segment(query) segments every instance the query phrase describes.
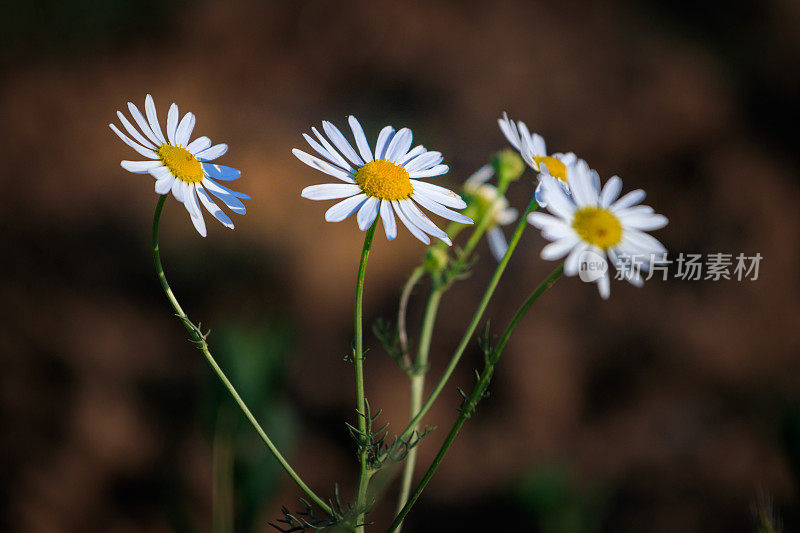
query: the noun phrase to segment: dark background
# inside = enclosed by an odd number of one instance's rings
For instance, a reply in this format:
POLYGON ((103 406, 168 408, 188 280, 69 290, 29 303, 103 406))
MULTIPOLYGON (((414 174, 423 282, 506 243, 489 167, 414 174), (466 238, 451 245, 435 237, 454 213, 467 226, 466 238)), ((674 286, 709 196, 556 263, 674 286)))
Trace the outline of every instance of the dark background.
MULTIPOLYGON (((797 127, 799 115, 800 4, 793 0, 731 2, 719 6, 685 1, 553 2, 142 2, 20 2, 5 7, 0 34, 2 145, 0 339, 0 530, 27 532, 114 531, 268 531, 282 504, 297 509, 299 493, 246 427, 171 313, 153 273, 149 245, 154 180, 122 171, 119 159, 140 159, 108 130, 116 111, 152 92, 163 120, 171 100, 199 117, 195 133, 231 145, 223 161, 244 171, 236 186, 253 197, 233 233, 210 220, 207 240, 196 235, 183 208, 170 198, 161 231, 166 270, 188 314, 212 328, 211 345, 256 412, 308 483, 322 494, 331 495, 336 481, 348 499, 355 483, 356 459, 343 421, 353 421, 353 368, 342 360, 351 340, 353 287, 362 238, 353 221, 324 223, 324 205, 299 198, 302 187, 327 180, 290 156, 312 124, 357 115, 372 140, 384 123, 412 127, 418 141, 443 152, 452 171, 439 182, 455 188, 505 143, 494 121, 505 110, 544 135, 551 150, 576 151, 604 176, 622 175, 626 188, 645 187, 649 203, 672 220, 658 235, 672 252, 763 254, 758 282, 650 281, 643 290, 615 282, 608 303, 576 279, 564 280, 542 298, 509 344, 487 398, 467 425, 408 521, 406 531, 679 532, 755 532, 752 508, 761 500, 771 500, 787 531, 800 531, 797 499, 800 468, 800 339, 797 127)), ((366 321, 393 316, 402 283, 425 250, 403 230, 395 243, 377 237, 367 276, 366 321)), ((432 351, 432 376, 439 376, 492 272, 486 246, 480 245, 484 261, 444 299, 432 351)), ((487 314, 498 331, 526 293, 554 266, 537 258, 544 241, 529 229, 487 314)), ((397 431, 406 419, 407 381, 370 334, 366 394, 397 431)), ((421 464, 427 465, 457 413, 456 386, 469 387, 481 357, 474 344, 426 422, 439 428, 420 446, 421 464)), ((393 484, 370 518, 385 526, 395 503, 393 484)), ((524 206, 532 191, 530 173, 508 192, 513 205, 524 206)), ((411 329, 418 332, 424 287, 411 306, 411 329)))

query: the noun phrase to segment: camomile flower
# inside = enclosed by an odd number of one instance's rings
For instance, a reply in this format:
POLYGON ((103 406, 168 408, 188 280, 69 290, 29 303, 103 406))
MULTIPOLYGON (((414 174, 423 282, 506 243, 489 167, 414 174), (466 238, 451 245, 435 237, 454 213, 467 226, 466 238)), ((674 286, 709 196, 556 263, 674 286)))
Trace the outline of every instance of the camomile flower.
POLYGON ((509 207, 509 203, 505 196, 499 194, 496 187, 487 183, 494 175, 494 167, 487 164, 474 173, 465 183, 464 189, 471 208, 474 204, 477 213, 481 214, 488 210, 483 216, 489 216, 491 221, 486 232, 487 241, 491 252, 497 261, 502 260, 506 253, 508 245, 503 232, 500 226, 507 225, 515 221, 518 216, 518 210, 509 207))
POLYGON ((325 120, 322 124, 327 138, 312 126, 313 137, 304 133, 305 139, 320 158, 294 148, 292 153, 304 163, 343 182, 310 186, 303 189, 301 196, 313 200, 344 199, 327 210, 325 220, 338 223, 355 213, 359 228, 364 232, 380 215, 387 239, 395 239, 397 232, 395 214, 415 237, 426 244, 431 243, 428 234, 452 245, 446 233, 434 224, 416 204, 444 218, 464 224, 473 224, 467 216, 447 208, 462 209, 467 205, 460 196, 449 190, 422 180, 445 174, 450 168, 442 164, 443 158, 440 152, 430 151, 420 145, 412 148, 412 131, 406 127, 397 131, 388 125, 380 131, 373 153, 362 127, 353 115, 347 118, 354 137, 357 151, 337 127, 325 120))
POLYGON ((635 190, 619 198, 622 182, 618 176, 611 177, 602 188, 597 184, 587 166, 571 165, 568 170, 572 194, 568 195, 553 176, 546 174, 541 175, 544 198, 547 203, 547 209, 552 215, 539 212, 530 213, 527 221, 541 230, 542 236, 552 242, 542 249, 541 257, 548 260, 558 260, 565 256, 564 273, 569 276, 575 276, 584 263, 591 260, 600 276, 595 278, 601 296, 605 299, 609 297, 610 287, 608 272, 608 263, 612 263, 622 276, 634 285, 639 286, 643 283, 639 269, 624 268, 626 261, 643 260, 641 270, 647 270, 653 262, 653 257, 665 255, 666 249, 659 241, 645 232, 663 228, 668 222, 667 218, 654 212, 650 206, 639 205, 646 195, 642 189, 635 190))
POLYGON ((149 174, 155 178, 155 192, 160 195, 168 194, 171 190, 173 196, 185 206, 196 229, 204 238, 207 234, 200 204, 226 227, 233 229, 234 225, 229 217, 215 202, 211 195, 223 202, 232 212, 243 215, 246 211, 241 199, 250 199, 247 195, 228 189, 216 181, 233 181, 242 175, 239 170, 209 162, 225 154, 228 148, 226 144, 213 145, 208 137, 200 137, 190 142, 196 119, 192 113, 187 113, 179 120, 178 107, 174 102, 168 110, 165 136, 161 128, 152 96, 148 94, 145 100, 145 115, 132 103, 128 102, 128 109, 139 130, 118 110, 117 115, 128 136, 113 124, 108 126, 129 146, 149 160, 143 161, 121 161, 121 166, 132 173, 149 174))
MULTIPOLYGON (((511 145, 517 150, 528 165, 539 173, 546 173, 558 179, 565 192, 569 193, 567 167, 580 161, 574 153, 555 153, 548 155, 545 142, 542 136, 536 133, 531 134, 525 123, 521 121, 515 122, 509 119, 507 113, 504 112, 502 117, 497 121, 502 132, 511 145)), ((535 191, 535 199, 540 206, 545 207, 546 203, 542 194, 541 179, 535 191)))

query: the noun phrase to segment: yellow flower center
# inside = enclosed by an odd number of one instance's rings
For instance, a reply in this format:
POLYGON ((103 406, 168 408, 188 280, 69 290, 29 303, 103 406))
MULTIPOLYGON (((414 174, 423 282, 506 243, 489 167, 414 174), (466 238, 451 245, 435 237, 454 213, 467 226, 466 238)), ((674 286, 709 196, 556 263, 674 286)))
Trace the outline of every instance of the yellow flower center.
POLYGON ((168 144, 164 144, 157 149, 156 152, 162 162, 177 179, 189 183, 198 183, 202 181, 204 177, 203 170, 200 161, 186 149, 168 144))
POLYGON ((585 207, 578 210, 575 214, 572 223, 572 227, 585 242, 598 247, 604 250, 616 245, 620 242, 622 235, 622 226, 618 218, 609 210, 597 207, 585 207))
POLYGON ((399 200, 409 198, 413 192, 408 171, 403 167, 387 160, 380 159, 367 163, 356 172, 355 179, 363 192, 369 196, 378 198, 382 200, 399 200))
POLYGON ((567 173, 565 164, 556 158, 548 156, 534 156, 533 158, 536 163, 540 165, 543 164, 547 167, 549 174, 567 183, 567 173))

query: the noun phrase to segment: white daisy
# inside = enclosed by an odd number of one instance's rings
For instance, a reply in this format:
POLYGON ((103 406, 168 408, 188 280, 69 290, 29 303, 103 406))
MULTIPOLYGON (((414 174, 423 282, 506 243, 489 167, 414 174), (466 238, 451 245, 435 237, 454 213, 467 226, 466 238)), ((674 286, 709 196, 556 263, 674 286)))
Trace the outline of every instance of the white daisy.
POLYGON ((489 210, 484 216, 490 217, 491 221, 486 232, 487 240, 492 254, 498 262, 504 257, 508 247, 504 234, 500 226, 507 225, 515 221, 518 216, 518 211, 510 206, 505 196, 499 195, 496 187, 485 182, 494 177, 494 169, 492 165, 485 165, 468 178, 465 184, 464 189, 468 196, 471 205, 474 201, 479 213, 489 210))
POLYGON ((315 128, 311 128, 317 140, 305 133, 304 138, 324 160, 297 149, 292 150, 293 154, 307 165, 344 182, 311 186, 304 188, 300 196, 314 200, 344 199, 327 210, 325 220, 337 223, 357 212, 358 227, 363 231, 369 228, 379 214, 387 237, 390 241, 398 234, 394 213, 415 237, 426 244, 430 243, 429 234, 451 245, 448 235, 435 225, 419 208, 417 204, 444 218, 465 224, 473 224, 471 218, 447 208, 462 209, 467 205, 460 196, 445 188, 420 180, 445 174, 450 168, 442 164, 443 158, 440 152, 430 151, 420 145, 412 148, 412 132, 407 127, 397 131, 388 125, 380 131, 373 154, 361 125, 353 115, 348 120, 358 151, 332 123, 324 121, 323 127, 328 139, 315 128))
POLYGON ((155 190, 160 196, 172 192, 173 196, 185 206, 197 231, 205 238, 206 228, 199 203, 227 228, 234 228, 231 218, 213 201, 211 194, 219 199, 234 213, 245 215, 246 209, 240 199, 249 199, 248 195, 228 189, 214 180, 231 181, 241 176, 239 169, 208 163, 225 154, 228 148, 226 144, 212 145, 210 138, 203 136, 189 142, 196 119, 192 113, 187 113, 180 121, 178 107, 174 102, 169 109, 166 124, 166 136, 162 133, 152 96, 148 94, 145 100, 145 117, 133 103, 128 102, 128 109, 139 129, 135 128, 122 112, 117 111, 117 116, 130 137, 113 124, 109 124, 110 128, 128 145, 149 161, 121 161, 121 166, 131 172, 141 174, 149 173, 156 179, 155 190))
POLYGON ((571 195, 566 194, 555 178, 544 173, 541 177, 544 197, 547 203, 547 208, 553 215, 537 212, 528 215, 528 222, 542 230, 542 236, 553 242, 542 248, 541 257, 548 260, 557 260, 565 256, 564 273, 569 276, 577 274, 585 252, 593 252, 591 261, 601 261, 603 276, 596 279, 601 296, 608 299, 610 292, 608 272, 608 262, 612 263, 628 281, 637 286, 643 283, 639 269, 623 268, 626 260, 641 260, 641 270, 648 270, 655 257, 667 253, 664 247, 657 239, 644 232, 663 228, 668 222, 667 218, 654 212, 650 206, 639 205, 646 195, 640 188, 618 198, 622 187, 622 180, 616 176, 609 179, 601 189, 588 167, 576 164, 568 167, 571 195))
MULTIPOLYGON (((511 145, 519 152, 525 162, 536 171, 541 173, 545 172, 554 177, 558 178, 565 191, 569 193, 567 170, 568 166, 576 164, 579 160, 573 152, 563 153, 555 153, 548 155, 545 142, 542 136, 536 133, 531 134, 525 123, 521 121, 516 123, 508 118, 507 113, 504 112, 502 118, 498 119, 498 124, 502 132, 511 145)), ((541 179, 535 191, 535 198, 540 206, 545 207, 546 203, 542 194, 541 179)))

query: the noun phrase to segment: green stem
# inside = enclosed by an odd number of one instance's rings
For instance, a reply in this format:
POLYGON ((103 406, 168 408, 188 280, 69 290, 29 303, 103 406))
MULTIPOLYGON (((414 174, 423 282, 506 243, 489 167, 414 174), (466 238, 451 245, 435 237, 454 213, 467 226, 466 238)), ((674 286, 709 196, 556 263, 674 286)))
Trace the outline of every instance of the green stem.
MULTIPOLYGON (((443 289, 434 284, 429 296, 424 315, 418 351, 412 370, 411 379, 411 391, 409 415, 411 421, 421 407, 427 371, 431 340, 435 321, 442 295, 443 289)), ((397 509, 398 513, 404 507, 410 492, 416 461, 417 447, 412 447, 408 452, 404 466, 397 509)), ((412 432, 418 430, 416 425, 411 430, 412 432)))
POLYGON ((402 362, 407 365, 405 369, 407 373, 412 370, 408 344, 408 339, 406 323, 407 309, 411 294, 416 285, 425 274, 425 266, 418 266, 412 273, 403 288, 398 308, 398 317, 397 321, 398 337, 402 354, 402 362))
POLYGON ((542 294, 556 282, 563 273, 563 264, 552 272, 531 294, 520 307, 504 332, 498 344, 486 358, 485 365, 472 392, 460 409, 460 414, 425 474, 408 501, 399 512, 388 529, 387 533, 398 531, 405 517, 418 499, 438 468, 461 428, 474 411, 478 403, 484 396, 498 361, 506 344, 517 325, 533 304, 542 294))
POLYGON ((520 218, 505 255, 498 265, 493 275, 478 307, 468 327, 445 370, 430 395, 417 413, 399 437, 397 442, 402 442, 410 437, 413 433, 413 428, 417 427, 422 419, 427 413, 440 394, 456 367, 478 325, 508 263, 516 247, 527 224, 526 216, 538 206, 533 198, 520 218))
POLYGON ((165 201, 168 195, 161 195, 158 201, 154 216, 152 237, 153 255, 157 276, 166 295, 177 315, 192 337, 192 341, 196 343, 219 379, 229 392, 232 397, 274 457, 288 474, 310 499, 329 515, 333 516, 331 508, 309 488, 279 451, 255 418, 210 352, 205 336, 200 332, 199 328, 192 323, 184 312, 168 283, 161 263, 158 236, 160 219, 165 201))
MULTIPOLYGON (((355 301, 355 310, 354 314, 355 324, 354 328, 355 344, 353 357, 355 369, 357 412, 358 416, 358 427, 362 435, 366 435, 367 421, 366 403, 364 390, 363 353, 363 342, 362 307, 364 280, 367 262, 373 238, 378 222, 378 217, 366 232, 357 279, 355 301)), ((364 518, 367 505, 366 498, 367 488, 371 474, 367 461, 368 455, 367 443, 363 442, 359 452, 360 471, 356 499, 356 509, 357 513, 356 524, 357 531, 363 531, 364 518)))

